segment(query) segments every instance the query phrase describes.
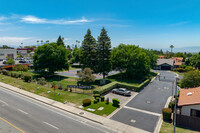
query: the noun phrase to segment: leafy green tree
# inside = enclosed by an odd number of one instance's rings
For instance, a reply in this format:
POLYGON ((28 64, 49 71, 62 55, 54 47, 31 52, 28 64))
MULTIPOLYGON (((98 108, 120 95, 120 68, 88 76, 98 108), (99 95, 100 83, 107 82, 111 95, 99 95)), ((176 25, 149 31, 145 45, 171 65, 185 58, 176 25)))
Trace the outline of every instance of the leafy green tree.
POLYGON ((95 38, 91 35, 91 33, 90 29, 88 29, 86 35, 84 37, 84 41, 83 39, 82 44, 80 58, 80 62, 83 66, 83 70, 85 68, 92 68, 90 69, 95 70, 96 62, 97 62, 96 59, 96 42, 95 38))
POLYGON ((15 61, 11 58, 7 58, 6 64, 11 65, 15 64, 15 61))
MULTIPOLYGON (((200 67, 200 54, 196 54, 192 55, 192 57, 188 60, 190 61, 190 65, 192 65, 194 67, 199 69, 200 67)), ((187 64, 188 64, 188 63, 187 62, 187 64)))
POLYGON ((77 74, 79 77, 79 81, 85 83, 85 84, 89 84, 95 81, 95 77, 92 73, 92 70, 90 68, 86 68, 82 71, 77 73, 77 74))
POLYGON ((76 47, 73 49, 73 53, 72 53, 74 60, 74 62, 78 63, 79 61, 80 63, 81 50, 82 49, 76 47))
POLYGON ((132 45, 128 45, 120 44, 118 47, 114 48, 113 47, 111 58, 114 71, 115 70, 125 71, 125 73, 128 78, 141 79, 142 79, 149 74, 150 70, 150 61, 149 57, 144 50, 138 47, 139 46, 132 45))
POLYGON ((60 38, 62 37, 60 35, 57 40, 57 45, 60 45, 58 46, 63 45, 61 46, 65 47, 64 40, 63 42, 64 38, 60 38))
POLYGON ((105 83, 105 77, 111 70, 111 62, 110 58, 111 54, 111 41, 107 33, 107 32, 104 27, 103 27, 101 31, 99 38, 98 36, 97 47, 97 67, 96 72, 103 74, 103 79, 105 83))
POLYGON ((38 47, 35 51, 34 58, 33 56, 34 61, 33 66, 34 64, 34 69, 37 71, 43 71, 47 70, 50 74, 54 74, 55 71, 68 70, 69 68, 69 66, 67 56, 67 52, 65 48, 61 45, 57 45, 56 43, 52 43, 48 44, 45 44, 41 46, 38 47))
POLYGON ((181 52, 177 52, 176 54, 175 52, 175 57, 183 57, 183 61, 185 61, 186 57, 186 55, 185 54, 181 52))
POLYGON ((191 71, 187 73, 184 74, 184 77, 181 81, 181 87, 185 88, 189 88, 196 87, 200 86, 200 71, 196 70, 197 71, 191 71))
POLYGON ((144 49, 144 51, 147 55, 148 57, 149 55, 150 63, 150 67, 152 68, 156 66, 157 61, 158 57, 154 54, 153 50, 150 50, 144 49))

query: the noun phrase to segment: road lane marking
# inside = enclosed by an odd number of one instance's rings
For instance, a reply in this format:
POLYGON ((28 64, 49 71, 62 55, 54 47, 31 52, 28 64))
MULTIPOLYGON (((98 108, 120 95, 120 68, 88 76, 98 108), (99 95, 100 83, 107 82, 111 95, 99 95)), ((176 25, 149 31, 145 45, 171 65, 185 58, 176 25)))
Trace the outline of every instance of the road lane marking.
POLYGON ((0 119, 4 121, 5 122, 18 130, 23 133, 26 133, 20 129, 7 121, 1 117, 0 118, 0 119))
POLYGON ((59 128, 53 125, 48 123, 49 122, 42 122, 58 130, 59 128))
POLYGON ((136 111, 145 113, 157 116, 161 116, 161 114, 148 111, 135 108, 126 106, 123 107, 129 109, 136 111))
MULTIPOLYGON (((49 105, 33 99, 26 96, 22 95, 23 97, 24 98, 20 97, 21 94, 19 94, 15 92, 14 92, 11 90, 10 90, 8 91, 10 95, 13 95, 18 98, 22 100, 35 105, 36 106, 38 106, 42 108, 50 111, 60 115, 68 118, 75 121, 80 123, 82 122, 80 122, 81 118, 79 118, 76 116, 70 113, 59 109, 55 107, 53 107, 49 105), (19 95, 14 95, 14 94, 18 94, 19 95), (56 111, 58 110, 61 112, 56 111), (29 99, 31 100, 28 100, 29 99), (43 106, 44 105, 46 106, 43 106), (52 110, 53 109, 55 110, 52 110)), ((98 126, 93 126, 86 123, 82 123, 83 124, 89 127, 91 127, 98 130, 103 132, 108 133, 108 131, 102 129, 97 127, 98 126)), ((3 86, 2 88, 5 90, 6 90, 3 86)), ((103 128, 105 128, 104 126, 103 128)))
POLYGON ((20 109, 17 110, 27 115, 28 113, 20 109))
POLYGON ((1 100, 0 101, 1 102, 6 105, 9 105, 7 103, 1 100))

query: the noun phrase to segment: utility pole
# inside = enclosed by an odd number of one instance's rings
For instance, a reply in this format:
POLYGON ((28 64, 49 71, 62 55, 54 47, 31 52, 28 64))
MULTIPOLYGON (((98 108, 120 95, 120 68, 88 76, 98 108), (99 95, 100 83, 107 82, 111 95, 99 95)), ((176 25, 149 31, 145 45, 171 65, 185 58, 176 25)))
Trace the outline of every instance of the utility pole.
POLYGON ((177 110, 176 112, 177 104, 177 81, 178 77, 176 77, 175 82, 175 102, 174 113, 173 117, 174 115, 173 121, 174 121, 173 125, 174 123, 174 133, 176 132, 175 128, 176 130, 176 114, 177 110))

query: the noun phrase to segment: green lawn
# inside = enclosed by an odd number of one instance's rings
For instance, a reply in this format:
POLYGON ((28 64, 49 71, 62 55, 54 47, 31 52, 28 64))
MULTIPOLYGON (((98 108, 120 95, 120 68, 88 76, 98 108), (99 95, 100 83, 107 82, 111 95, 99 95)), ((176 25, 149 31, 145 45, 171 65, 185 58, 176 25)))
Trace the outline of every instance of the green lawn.
POLYGON ((55 94, 60 93, 60 94, 58 97, 57 94, 54 98, 54 93, 52 89, 52 88, 45 86, 40 85, 33 83, 29 83, 22 81, 24 80, 14 78, 0 74, 0 82, 6 83, 19 88, 21 85, 22 89, 23 89, 36 94, 52 99, 55 99, 56 101, 63 102, 67 101, 70 102, 77 104, 77 106, 80 105, 82 105, 82 100, 87 98, 92 99, 93 97, 89 95, 76 93, 66 91, 57 89, 55 94), (47 91, 51 91, 52 92, 48 94, 47 91), (40 89, 38 90, 35 88, 39 87, 40 89), (5 79, 2 79, 3 78, 5 79))
POLYGON ((185 76, 183 75, 187 72, 179 72, 171 71, 179 75, 180 76, 185 76))
MULTIPOLYGON (((113 111, 117 109, 117 107, 112 106, 112 105, 111 101, 109 104, 106 104, 106 102, 99 102, 96 104, 93 103, 93 100, 92 103, 92 104, 88 106, 84 107, 84 110, 88 111, 86 109, 90 108, 95 109, 94 113, 93 111, 92 113, 103 116, 107 116, 113 112, 113 111), (104 109, 100 111, 101 110, 97 110, 99 107, 104 107, 104 109)), ((89 112, 91 112, 90 110, 89 112)))
MULTIPOLYGON (((171 123, 163 122, 162 125, 160 132, 161 133, 173 133, 173 125, 171 123)), ((199 133, 199 132, 187 129, 179 127, 176 127, 176 133, 199 133)))

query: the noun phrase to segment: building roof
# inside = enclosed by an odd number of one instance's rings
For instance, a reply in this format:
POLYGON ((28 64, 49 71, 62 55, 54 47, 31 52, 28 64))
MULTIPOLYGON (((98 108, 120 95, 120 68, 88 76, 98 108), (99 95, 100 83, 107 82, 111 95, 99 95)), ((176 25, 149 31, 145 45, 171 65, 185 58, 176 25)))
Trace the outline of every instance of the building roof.
POLYGON ((182 89, 180 90, 180 94, 178 102, 178 106, 181 106, 194 105, 200 104, 200 87, 195 87, 197 88, 182 89))
POLYGON ((157 61, 157 65, 168 64, 172 66, 174 65, 174 60, 172 59, 158 59, 157 61))
POLYGON ((161 59, 164 59, 166 57, 162 56, 157 56, 161 59))
POLYGON ((170 59, 173 59, 179 61, 183 61, 183 57, 173 57, 170 59))
POLYGON ((182 62, 175 62, 174 64, 175 66, 179 66, 185 64, 182 62))

